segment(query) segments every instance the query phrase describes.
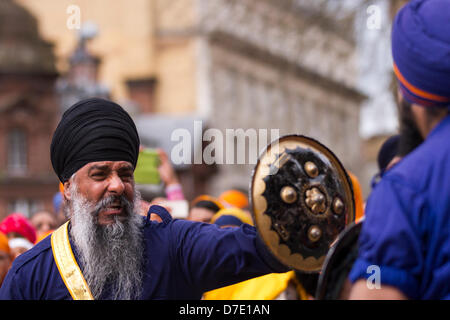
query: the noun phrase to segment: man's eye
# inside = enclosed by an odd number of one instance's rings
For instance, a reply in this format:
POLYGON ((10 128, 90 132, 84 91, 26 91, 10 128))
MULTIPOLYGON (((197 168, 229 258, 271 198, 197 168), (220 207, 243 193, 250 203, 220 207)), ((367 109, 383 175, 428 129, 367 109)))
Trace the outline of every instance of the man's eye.
POLYGON ((96 178, 101 178, 105 177, 105 174, 100 172, 96 172, 90 175, 93 177, 96 178))
POLYGON ((133 178, 133 174, 131 173, 124 173, 120 176, 124 179, 129 179, 133 178))

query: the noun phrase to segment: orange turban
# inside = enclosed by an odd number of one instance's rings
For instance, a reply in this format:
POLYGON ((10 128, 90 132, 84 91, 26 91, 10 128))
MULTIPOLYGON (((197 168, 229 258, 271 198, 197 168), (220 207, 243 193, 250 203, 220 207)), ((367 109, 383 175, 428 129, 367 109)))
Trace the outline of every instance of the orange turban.
POLYGON ((243 193, 237 190, 229 190, 224 192, 219 196, 219 200, 223 202, 224 203, 226 207, 236 207, 242 209, 247 208, 249 204, 248 201, 247 196, 243 193))
POLYGON ((3 251, 9 254, 10 254, 10 248, 8 243, 8 239, 6 235, 4 233, 0 232, 0 251, 3 251))
POLYGON ((347 172, 351 179, 351 180, 353 187, 354 196, 355 204, 355 221, 357 221, 364 216, 364 203, 361 186, 358 179, 355 175, 348 171, 347 172))

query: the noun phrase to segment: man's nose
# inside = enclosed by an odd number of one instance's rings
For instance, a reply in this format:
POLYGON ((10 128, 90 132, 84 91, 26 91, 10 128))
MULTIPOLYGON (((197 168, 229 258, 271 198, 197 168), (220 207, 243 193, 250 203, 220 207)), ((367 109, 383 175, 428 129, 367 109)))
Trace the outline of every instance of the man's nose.
POLYGON ((108 187, 108 191, 111 193, 118 195, 122 195, 124 191, 125 187, 123 182, 119 176, 114 174, 110 179, 110 181, 108 187))

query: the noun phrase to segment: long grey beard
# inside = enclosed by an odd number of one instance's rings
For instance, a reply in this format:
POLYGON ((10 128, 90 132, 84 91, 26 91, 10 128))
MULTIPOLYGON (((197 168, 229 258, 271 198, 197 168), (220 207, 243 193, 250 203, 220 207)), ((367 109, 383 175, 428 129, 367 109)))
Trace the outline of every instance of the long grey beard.
POLYGON ((134 212, 134 208, 139 208, 140 195, 136 190, 134 203, 130 203, 125 197, 121 197, 122 203, 129 217, 123 221, 116 219, 115 223, 105 226, 100 226, 97 222, 98 212, 114 201, 114 197, 103 199, 97 204, 92 204, 82 197, 77 191, 76 185, 72 182, 71 187, 72 200, 71 205, 71 235, 80 256, 83 274, 94 298, 99 299, 119 299, 123 300, 138 299, 141 295, 143 272, 143 231, 142 224, 144 219, 134 212))

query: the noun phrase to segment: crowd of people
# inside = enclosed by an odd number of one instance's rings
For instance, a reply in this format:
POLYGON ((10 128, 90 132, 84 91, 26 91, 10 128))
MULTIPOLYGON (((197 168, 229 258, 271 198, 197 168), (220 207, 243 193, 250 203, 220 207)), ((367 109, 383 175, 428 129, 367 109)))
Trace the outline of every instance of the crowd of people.
POLYGON ((32 248, 37 243, 48 235, 58 226, 56 216, 54 213, 45 211, 40 211, 33 214, 30 220, 24 214, 17 212, 10 214, 0 222, 0 286, 12 263, 19 255, 32 248))
MULTIPOLYGON (((55 131, 50 148, 50 154, 53 168, 61 183, 54 200, 55 212, 37 212, 28 219, 19 213, 11 213, 0 224, 0 299, 312 299, 316 290, 318 275, 292 270, 281 262, 265 245, 254 226, 247 193, 230 188, 219 195, 198 195, 190 204, 187 219, 173 219, 166 201, 185 200, 182 187, 164 151, 159 150, 159 174, 165 186, 165 196, 152 199, 142 199, 134 184, 134 172, 142 146, 134 122, 125 110, 114 102, 97 98, 90 98, 76 103, 64 113, 55 131)), ((349 173, 354 192, 357 221, 362 223, 358 255, 347 278, 346 299, 450 299, 450 196, 450 59, 450 2, 442 0, 414 0, 407 3, 395 17, 392 32, 392 48, 395 74, 398 81, 399 132, 384 143, 378 157, 379 172, 372 181, 372 191, 365 205, 357 178, 349 173), (372 274, 367 271, 374 265, 380 270, 380 286, 375 290, 366 284, 372 274)))

